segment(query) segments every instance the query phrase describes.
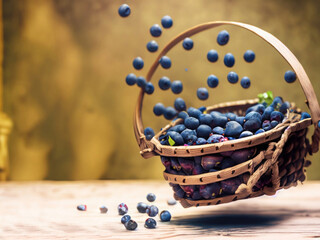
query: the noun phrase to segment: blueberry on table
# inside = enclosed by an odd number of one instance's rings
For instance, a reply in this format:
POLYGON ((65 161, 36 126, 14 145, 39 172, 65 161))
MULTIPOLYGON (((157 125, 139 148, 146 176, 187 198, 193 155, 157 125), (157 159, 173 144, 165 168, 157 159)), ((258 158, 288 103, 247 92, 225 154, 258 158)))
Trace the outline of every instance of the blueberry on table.
POLYGON ((171 215, 169 211, 165 210, 160 213, 160 218, 162 222, 167 222, 171 220, 171 215))
POLYGON ((209 95, 208 91, 207 89, 202 87, 203 88, 198 88, 197 92, 197 96, 200 100, 204 100, 208 99, 209 95))
POLYGON ((240 82, 241 86, 245 89, 249 88, 251 84, 250 79, 249 78, 245 76, 245 77, 242 78, 240 82))
POLYGON ((140 88, 144 89, 147 84, 147 82, 145 78, 141 76, 140 76, 138 77, 137 78, 137 84, 140 88))
POLYGON ((192 39, 188 38, 186 38, 184 39, 182 44, 184 49, 186 50, 190 50, 192 49, 194 44, 192 39))
POLYGON ((169 69, 171 66, 171 60, 170 58, 166 56, 162 56, 160 60, 159 61, 161 66, 165 69, 169 69))
POLYGON ((227 44, 229 40, 230 37, 228 32, 225 30, 224 30, 220 32, 219 33, 217 37, 217 41, 219 45, 223 45, 222 46, 227 44))
POLYGON ((136 57, 133 61, 133 67, 137 70, 141 70, 144 66, 144 62, 142 58, 140 57, 136 57))
POLYGON ((152 128, 148 127, 144 129, 144 133, 146 137, 146 139, 150 141, 154 136, 155 134, 154 135, 154 130, 152 128))
POLYGON ((136 85, 137 79, 137 78, 135 74, 131 73, 127 75, 126 78, 126 83, 130 86, 134 85, 135 83, 136 85))
POLYGON ((249 131, 244 131, 240 134, 239 138, 250 137, 248 136, 253 136, 253 133, 249 131))
POLYGON ((122 203, 118 205, 118 211, 119 215, 124 215, 128 212, 128 208, 126 204, 122 203))
POLYGON ((208 61, 212 62, 216 62, 218 59, 218 55, 217 51, 212 49, 213 50, 209 50, 208 54, 207 52, 207 57, 208 61))
POLYGON ((157 226, 156 220, 152 218, 148 218, 147 220, 146 218, 145 225, 143 225, 147 228, 152 229, 156 228, 156 224, 157 226))
POLYGON ((161 23, 164 28, 168 28, 172 27, 173 23, 173 21, 171 17, 167 15, 165 16, 161 19, 161 23))
POLYGON ((149 41, 146 46, 148 51, 151 52, 156 52, 158 49, 158 43, 154 40, 150 41, 149 41))
POLYGON ((185 126, 189 129, 193 130, 198 128, 199 124, 200 124, 198 119, 193 117, 187 117, 184 122, 185 126))
POLYGON ((209 87, 214 88, 218 86, 219 82, 218 78, 214 75, 210 75, 207 79, 207 83, 209 87))
POLYGON ((78 205, 77 208, 79 211, 86 211, 87 210, 87 206, 85 205, 78 205))
POLYGON ((131 230, 131 231, 135 230, 138 226, 138 225, 134 220, 130 220, 123 225, 125 226, 127 230, 131 230))
POLYGON ((177 111, 172 107, 167 107, 165 110, 164 115, 165 119, 170 120, 171 120, 177 115, 177 111))
POLYGON ((150 34, 154 37, 159 37, 161 35, 162 31, 161 27, 157 24, 153 24, 155 25, 151 26, 150 30, 150 34))
POLYGON ((244 56, 243 56, 245 61, 250 63, 254 61, 255 57, 255 53, 251 50, 247 50, 244 54, 244 56))
POLYGON ((241 133, 243 130, 243 128, 238 122, 234 121, 229 121, 228 123, 227 121, 225 132, 225 136, 229 136, 237 138, 241 133))
POLYGON ((121 223, 124 224, 130 220, 131 218, 131 216, 129 215, 124 215, 121 219, 121 223))
POLYGON ((154 202, 156 199, 156 195, 152 193, 149 193, 149 195, 148 193, 146 197, 149 202, 154 202))
POLYGON ((131 11, 130 7, 126 4, 123 4, 119 7, 118 12, 121 17, 128 17, 130 15, 131 11))
POLYGON ((171 86, 171 82, 169 78, 165 76, 161 78, 160 79, 158 83, 158 84, 160 88, 160 89, 165 90, 169 89, 171 86))
POLYGON ((151 94, 154 92, 154 87, 152 83, 151 82, 147 82, 147 83, 144 89, 146 93, 150 95, 151 94))
POLYGON ((153 111, 156 116, 160 116, 164 114, 165 110, 165 108, 163 104, 162 103, 158 103, 154 106, 153 111))
POLYGON ((187 111, 188 115, 191 117, 193 117, 199 119, 202 113, 200 110, 192 107, 189 107, 187 111))
POLYGON ((239 78, 238 79, 238 74, 234 72, 229 72, 227 76, 228 81, 233 84, 237 83, 239 78))
POLYGON ((171 89, 174 94, 178 94, 182 92, 183 88, 182 82, 178 80, 174 80, 176 81, 173 81, 171 85, 171 89))
POLYGON ((212 129, 211 128, 210 126, 206 125, 202 124, 204 125, 200 125, 197 129, 197 137, 206 138, 206 139, 208 138, 210 134, 212 129))
POLYGON ((235 59, 233 55, 231 53, 227 53, 224 57, 224 62, 225 66, 229 67, 233 67, 235 63, 235 59))
POLYGON ((147 216, 154 217, 158 214, 158 208, 156 206, 152 205, 148 207, 146 211, 146 213, 149 215, 147 216))
POLYGON ((174 103, 174 106, 177 111, 182 112, 180 111, 185 111, 186 109, 186 105, 185 101, 181 98, 177 98, 174 103))
MULTIPOLYGON (((146 213, 146 209, 149 207, 146 203, 140 202, 137 204, 137 209, 139 213, 146 213)), ((170 165, 170 162, 169 163, 170 165)))
POLYGON ((177 203, 177 201, 173 198, 171 198, 167 200, 167 204, 170 205, 176 205, 177 203))
POLYGON ((296 78, 296 76, 295 72, 294 72, 290 70, 286 72, 285 73, 284 78, 287 83, 291 83, 295 82, 296 78))
POLYGON ((108 212, 108 208, 106 206, 102 206, 98 209, 100 209, 100 213, 107 213, 108 212))

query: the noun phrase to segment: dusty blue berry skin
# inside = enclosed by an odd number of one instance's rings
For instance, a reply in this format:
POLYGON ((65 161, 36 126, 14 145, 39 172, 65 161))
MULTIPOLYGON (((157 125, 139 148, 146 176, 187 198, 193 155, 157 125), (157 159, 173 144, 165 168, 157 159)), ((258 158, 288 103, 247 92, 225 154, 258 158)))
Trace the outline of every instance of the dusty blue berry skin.
POLYGON ((237 83, 239 78, 237 73, 233 72, 229 72, 227 76, 228 81, 233 84, 237 83))
POLYGON ((214 75, 210 75, 207 79, 207 83, 210 88, 214 88, 218 86, 219 82, 219 79, 214 75))
POLYGON ((164 105, 162 103, 158 103, 154 106, 153 111, 156 116, 160 116, 164 113, 165 109, 164 105))
POLYGON ((261 133, 265 132, 265 130, 261 129, 260 129, 256 131, 255 134, 255 135, 261 133))
POLYGON ((146 46, 148 51, 151 52, 156 52, 158 49, 158 43, 156 41, 152 40, 153 41, 149 41, 146 46))
POLYGON ((182 82, 178 80, 174 80, 176 81, 173 81, 171 85, 171 89, 174 94, 178 94, 182 92, 183 88, 182 82))
POLYGON ((199 119, 201 114, 203 113, 198 109, 191 107, 189 107, 187 111, 188 115, 191 117, 193 117, 199 119))
POLYGON ((121 17, 128 17, 130 15, 131 11, 130 7, 126 4, 123 4, 119 7, 118 12, 121 17))
POLYGON ((137 209, 139 213, 146 213, 147 208, 149 207, 146 203, 140 202, 137 204, 137 209))
POLYGON ((219 113, 213 112, 210 113, 210 114, 213 118, 213 127, 219 126, 221 127, 225 127, 225 126, 227 122, 227 117, 219 113))
POLYGON ((303 112, 302 111, 300 120, 305 120, 303 119, 311 118, 310 114, 306 112, 303 112))
POLYGON ((165 56, 164 56, 158 61, 160 61, 160 65, 165 69, 169 69, 171 66, 171 59, 169 57, 165 56))
POLYGON ((212 132, 215 134, 223 135, 224 133, 224 129, 221 127, 218 126, 214 128, 213 127, 212 132))
POLYGON ((261 114, 257 112, 253 111, 248 113, 247 113, 245 117, 245 120, 254 119, 258 119, 261 123, 262 118, 261 114))
POLYGON ((233 67, 235 63, 235 59, 233 55, 231 53, 227 53, 224 57, 224 62, 225 66, 229 67, 233 67))
POLYGON ((146 79, 144 77, 140 76, 138 77, 137 78, 137 85, 142 88, 144 89, 147 83, 146 79))
POLYGON ((243 126, 245 118, 246 117, 241 116, 237 116, 235 120, 236 121, 243 126))
POLYGON ((250 79, 249 78, 245 76, 245 77, 242 78, 240 82, 241 86, 245 89, 249 88, 251 84, 250 79))
POLYGON ((144 66, 144 62, 142 58, 140 57, 138 57, 134 59, 133 62, 133 67, 137 70, 141 70, 144 66))
POLYGON ((291 105, 288 101, 286 101, 280 106, 279 110, 281 113, 286 114, 288 109, 290 109, 291 105))
POLYGON ((172 107, 168 107, 165 109, 164 116, 167 120, 171 120, 177 115, 177 111, 172 107))
POLYGON ((217 41, 219 45, 223 45, 222 46, 227 44, 229 40, 230 37, 228 32, 225 30, 224 30, 220 32, 219 33, 217 37, 217 41))
POLYGON ((284 116, 281 112, 275 111, 273 111, 270 116, 270 120, 272 121, 274 120, 279 122, 283 122, 282 121, 284 117, 284 116))
POLYGON ((157 24, 153 24, 155 25, 151 26, 150 30, 150 34, 154 37, 158 37, 161 36, 162 32, 162 31, 161 27, 157 24))
POLYGON ((184 123, 187 128, 193 130, 197 128, 198 128, 199 124, 200 124, 198 119, 193 117, 189 117, 185 119, 184 123))
POLYGON ((156 195, 152 193, 149 193, 146 197, 149 202, 154 202, 156 199, 156 195))
POLYGON ((174 131, 180 133, 186 129, 185 125, 183 124, 177 124, 179 125, 175 125, 175 126, 170 128, 168 131, 174 131))
POLYGON ((285 73, 284 78, 287 83, 291 83, 295 82, 296 78, 296 74, 292 71, 290 70, 286 72, 285 73))
POLYGON ((171 82, 169 78, 165 76, 161 78, 160 79, 158 83, 158 84, 160 88, 160 89, 165 90, 169 89, 171 86, 171 82))
POLYGON ((171 17, 167 15, 165 16, 161 19, 161 23, 164 28, 168 28, 172 27, 173 23, 173 21, 171 17))
POLYGON ((154 217, 158 214, 158 208, 156 206, 152 205, 148 207, 146 211, 146 213, 149 215, 147 216, 154 217))
POLYGON ((138 226, 138 225, 134 220, 130 220, 123 225, 125 226, 127 230, 131 230, 131 231, 135 230, 138 226))
POLYGON ((208 54, 207 52, 207 57, 208 61, 212 62, 216 62, 218 59, 218 55, 217 51, 212 49, 213 50, 209 50, 208 54))
POLYGON ((152 218, 148 218, 147 220, 146 218, 145 225, 144 226, 149 229, 153 229, 156 228, 157 222, 156 224, 156 220, 152 218))
POLYGON ((165 210, 160 213, 160 218, 162 222, 167 222, 171 220, 171 215, 169 211, 165 210))
POLYGON ((126 76, 126 81, 127 85, 131 86, 136 84, 137 80, 137 78, 135 74, 131 73, 126 76))
POLYGON ((249 63, 253 62, 255 59, 255 53, 251 50, 247 50, 244 54, 244 60, 249 63))
POLYGON ((208 90, 205 88, 198 88, 197 92, 197 96, 200 100, 204 100, 208 99, 209 95, 208 90))
POLYGON ((231 112, 229 112, 224 115, 226 116, 228 121, 236 121, 236 119, 237 115, 231 112))
POLYGON ((209 114, 201 114, 199 118, 201 124, 205 124, 209 126, 211 126, 213 122, 213 119, 211 115, 209 114))
POLYGON ((121 223, 124 224, 130 220, 131 218, 131 216, 129 215, 124 215, 121 219, 121 223))
POLYGON ((128 212, 128 208, 126 204, 122 203, 118 205, 118 211, 119 215, 124 215, 128 212))
POLYGON ((177 117, 180 118, 182 118, 184 120, 188 117, 189 117, 188 113, 184 111, 181 112, 180 111, 177 117))
POLYGON ((271 124, 272 128, 276 127, 279 123, 280 122, 273 120, 275 121, 271 121, 271 124))
POLYGON ((222 135, 216 134, 211 135, 207 140, 207 143, 210 143, 208 144, 213 143, 219 143, 222 138, 224 138, 224 136, 222 135))
POLYGON ((320 128, 320 119, 318 122, 318 128, 320 128))
POLYGON ((237 138, 241 133, 243 130, 243 128, 238 122, 234 121, 229 121, 231 122, 227 122, 225 132, 225 136, 229 136, 237 138))
POLYGON ((190 50, 192 49, 194 44, 192 39, 188 38, 185 38, 183 41, 182 45, 185 50, 190 50))
POLYGON ((198 138, 196 142, 196 145, 202 145, 207 143, 207 140, 203 138, 198 138))
POLYGON ((147 140, 151 140, 155 134, 154 135, 154 130, 152 128, 148 127, 144 129, 144 133, 146 137, 147 140))
POLYGON ((150 82, 148 82, 145 87, 144 89, 146 93, 150 95, 151 94, 154 92, 154 87, 152 83, 150 82))
POLYGON ((239 138, 241 138, 248 137, 253 135, 253 133, 249 131, 244 131, 240 134, 239 138))
POLYGON ((197 136, 203 138, 207 139, 208 138, 210 134, 212 129, 211 128, 210 126, 204 124, 200 125, 197 129, 197 136))
POLYGON ((186 109, 186 105, 185 101, 181 98, 177 98, 174 103, 174 106, 177 111, 182 112, 180 111, 185 111, 186 109))
POLYGON ((206 112, 206 107, 204 106, 197 108, 203 113, 205 110, 206 112))

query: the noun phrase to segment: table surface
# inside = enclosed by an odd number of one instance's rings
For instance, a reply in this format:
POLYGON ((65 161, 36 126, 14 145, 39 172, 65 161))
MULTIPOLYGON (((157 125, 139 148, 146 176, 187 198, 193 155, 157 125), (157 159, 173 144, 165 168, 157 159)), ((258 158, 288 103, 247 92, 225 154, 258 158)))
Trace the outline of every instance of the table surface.
POLYGON ((166 202, 172 195, 171 189, 165 181, 96 181, 74 182, 45 182, 8 182, 0 183, 0 239, 124 239, 274 239, 320 239, 320 182, 308 182, 302 185, 278 192, 275 196, 264 196, 253 199, 242 200, 223 205, 183 209, 180 204, 169 206, 166 202), (158 224, 156 229, 144 229, 144 222, 148 215, 139 213, 136 208, 136 204, 141 201, 146 202, 146 195, 149 191, 155 193, 157 198, 154 204, 158 206, 160 211, 165 209, 170 211, 173 217, 171 222, 160 222, 159 217, 155 217, 158 224), (117 213, 117 205, 122 202, 128 203, 129 213, 138 224, 138 230, 128 232, 120 222, 121 217, 117 213), (76 209, 77 204, 87 204, 87 211, 81 212, 76 209), (101 214, 98 208, 102 205, 107 206, 109 210, 107 214, 101 214))

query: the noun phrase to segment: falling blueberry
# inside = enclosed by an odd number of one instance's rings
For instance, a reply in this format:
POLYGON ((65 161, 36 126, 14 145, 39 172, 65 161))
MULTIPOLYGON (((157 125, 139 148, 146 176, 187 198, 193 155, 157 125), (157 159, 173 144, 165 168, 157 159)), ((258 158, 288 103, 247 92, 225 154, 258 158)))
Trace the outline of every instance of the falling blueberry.
POLYGON ((131 231, 135 230, 138 226, 138 225, 134 220, 130 220, 123 225, 125 226, 127 230, 131 230, 131 231))
POLYGON ((138 77, 137 78, 137 85, 143 89, 144 89, 147 84, 147 82, 145 78, 141 76, 140 76, 138 77))
POLYGON ((207 79, 207 83, 209 87, 214 88, 218 86, 219 82, 218 78, 214 75, 210 75, 207 79))
POLYGON ((144 62, 142 58, 140 57, 138 57, 134 59, 133 62, 133 67, 137 70, 141 70, 144 66, 144 62))
POLYGON ((121 219, 121 223, 124 224, 130 220, 131 218, 131 216, 129 215, 124 215, 121 219))
POLYGON ((182 82, 178 80, 174 80, 176 81, 173 81, 171 85, 171 89, 174 94, 178 94, 182 92, 183 88, 182 82))
POLYGON ((137 78, 135 74, 131 73, 127 75, 126 79, 126 83, 130 86, 134 85, 135 83, 136 85, 137 79, 137 78))
POLYGON ((156 224, 157 226, 156 220, 152 218, 148 218, 147 220, 146 218, 145 225, 143 225, 147 228, 152 229, 156 228, 156 224))
POLYGON ((295 82, 296 78, 296 74, 292 71, 290 70, 286 72, 285 73, 284 78, 287 83, 291 83, 295 82))
POLYGON ((180 111, 185 111, 186 109, 186 105, 185 101, 181 98, 177 98, 174 103, 174 106, 177 111, 182 112, 180 111))
POLYGON ((108 208, 106 206, 102 206, 99 208, 101 213, 107 213, 108 212, 108 208))
POLYGON ((161 19, 161 23, 164 28, 168 28, 172 27, 173 23, 173 21, 171 17, 167 15, 165 16, 161 19))
POLYGON ((194 44, 192 39, 188 38, 186 38, 183 40, 183 44, 182 44, 184 49, 186 50, 190 50, 192 49, 194 44))
POLYGON ((245 61, 250 63, 254 61, 255 57, 255 53, 251 50, 247 50, 244 54, 244 59, 245 61))
POLYGON ((126 4, 123 4, 119 7, 118 12, 121 17, 128 17, 130 15, 131 11, 130 7, 126 4))
POLYGON ((150 202, 154 202, 156 199, 156 195, 152 193, 149 193, 146 198, 148 198, 146 199, 150 202))
POLYGON ((150 28, 150 32, 153 37, 159 37, 161 35, 162 31, 161 27, 157 24, 155 24, 150 28))
POLYGON ((154 130, 152 128, 149 127, 145 128, 144 133, 144 135, 145 135, 147 140, 151 140, 155 134, 154 135, 154 130))
POLYGON ((128 208, 126 204, 122 203, 118 205, 118 211, 119 215, 124 215, 128 212, 128 208))
POLYGON ((79 211, 86 211, 87 210, 87 206, 85 205, 78 205, 77 208, 79 211))
POLYGON ((177 112, 174 108, 169 106, 169 107, 166 108, 164 114, 163 114, 165 118, 166 119, 168 120, 172 120, 177 114, 177 112))
POLYGON ((161 57, 160 61, 159 59, 161 66, 165 69, 169 69, 171 66, 171 59, 169 57, 165 56, 163 56, 164 57, 161 57))
POLYGON ((249 78, 245 76, 245 77, 242 78, 240 83, 242 87, 246 89, 250 87, 251 83, 249 78))
POLYGON ((217 37, 217 41, 219 45, 226 45, 228 43, 229 39, 229 33, 225 30, 224 30, 220 32, 219 33, 217 37))
POLYGON ((150 95, 151 94, 154 92, 154 87, 152 83, 150 82, 148 82, 145 87, 146 88, 144 88, 146 93, 150 95))
POLYGON ((165 210, 160 213, 160 218, 162 222, 167 222, 171 220, 171 215, 169 211, 165 210))
POLYGON ((227 53, 224 57, 224 64, 228 67, 233 67, 235 63, 235 59, 233 55, 231 53, 227 53))
POLYGON ((212 49, 213 50, 211 50, 207 53, 207 57, 208 61, 212 62, 216 62, 218 59, 218 55, 217 51, 212 49))
POLYGON ((237 83, 239 78, 238 77, 237 73, 233 72, 229 72, 227 76, 228 81, 233 84, 237 83))
POLYGON ((149 41, 146 46, 148 51, 151 52, 156 52, 158 49, 158 45, 156 41, 154 40, 150 41, 149 41))
POLYGON ((202 87, 203 88, 198 88, 197 92, 197 96, 200 100, 204 100, 208 99, 209 95, 208 91, 207 89, 202 87))
POLYGON ((158 83, 158 84, 160 88, 160 89, 165 90, 169 89, 171 86, 171 82, 169 78, 165 76, 161 78, 160 79, 158 83))
POLYGON ((153 111, 156 116, 160 116, 164 114, 165 108, 163 104, 162 103, 158 103, 154 106, 153 111))

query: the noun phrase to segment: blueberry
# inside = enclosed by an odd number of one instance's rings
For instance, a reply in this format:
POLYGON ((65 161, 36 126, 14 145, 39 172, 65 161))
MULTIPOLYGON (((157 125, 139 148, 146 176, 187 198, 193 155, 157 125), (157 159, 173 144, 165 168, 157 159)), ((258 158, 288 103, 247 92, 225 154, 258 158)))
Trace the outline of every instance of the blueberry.
POLYGON ((156 206, 152 205, 148 207, 146 211, 146 213, 149 215, 147 216, 154 217, 158 214, 158 208, 156 206))
POLYGON ((225 137, 222 135, 216 134, 211 135, 207 140, 207 143, 210 143, 208 144, 212 143, 216 143, 220 142, 221 139, 225 137))
POLYGON ((140 76, 138 77, 137 78, 137 85, 143 89, 144 89, 147 84, 147 82, 145 78, 141 76, 140 76))
POLYGON ((121 17, 128 17, 130 15, 131 11, 130 7, 126 4, 123 4, 119 7, 118 12, 121 17))
POLYGON ((218 78, 214 75, 210 75, 207 79, 207 83, 209 87, 214 88, 218 86, 219 82, 218 78))
POLYGON ((278 121, 273 120, 272 122, 271 120, 271 124, 272 128, 276 127, 279 123, 278 121))
POLYGON ((221 188, 223 192, 223 193, 230 194, 234 194, 237 189, 242 182, 239 177, 235 177, 235 178, 228 179, 223 181, 221 181, 221 188))
POLYGON ((211 184, 205 185, 201 185, 200 188, 200 193, 203 198, 208 199, 214 198, 218 196, 220 192, 220 183, 213 183, 211 184))
POLYGON ((160 218, 162 222, 167 222, 171 220, 171 215, 169 211, 165 210, 160 213, 160 218))
POLYGON ((148 51, 151 52, 156 52, 158 49, 158 43, 154 40, 150 41, 149 41, 146 46, 148 51))
POLYGON ((102 206, 98 209, 100 209, 100 213, 107 213, 108 212, 108 208, 106 206, 102 206))
POLYGON ((154 87, 152 83, 151 82, 147 82, 147 83, 144 89, 145 89, 145 92, 150 95, 151 94, 154 92, 154 87))
POLYGON ((171 89, 174 94, 178 94, 182 92, 183 88, 182 82, 178 80, 174 80, 176 81, 173 81, 171 85, 171 89))
POLYGON ((190 146, 195 145, 197 140, 197 136, 193 135, 189 135, 186 140, 188 141, 184 142, 190 146))
POLYGON ((245 121, 245 117, 241 116, 237 116, 235 120, 236 121, 243 126, 243 125, 245 121))
POLYGON ((280 106, 279 111, 284 114, 286 114, 288 109, 290 109, 291 105, 287 100, 286 102, 285 102, 280 106))
POLYGON ((130 220, 124 224, 127 230, 132 230, 132 231, 136 229, 138 226, 138 225, 134 220, 130 220))
POLYGON ((197 136, 200 137, 204 138, 208 138, 211 132, 211 127, 210 127, 207 125, 203 125, 205 124, 201 125, 197 128, 197 136))
POLYGON ((181 112, 179 112, 178 116, 176 117, 181 118, 184 120, 186 120, 184 119, 190 116, 186 113, 188 112, 183 111, 181 112))
POLYGON ((170 120, 171 120, 177 115, 177 111, 172 107, 167 107, 165 110, 164 115, 165 119, 170 120))
POLYGON ((221 127, 225 127, 225 126, 227 122, 227 117, 219 113, 219 114, 215 112, 211 112, 210 114, 213 118, 213 127, 219 126, 221 127))
POLYGON ((149 193, 146 197, 149 202, 154 202, 156 199, 156 195, 152 193, 149 193))
POLYGON ((196 132, 193 130, 189 129, 185 129, 185 130, 181 132, 181 135, 184 140, 184 142, 187 142, 188 138, 187 140, 188 136, 192 135, 196 136, 196 132))
POLYGON ((166 56, 162 56, 160 60, 158 61, 160 61, 160 65, 165 69, 169 69, 171 66, 171 60, 170 58, 166 56))
POLYGON ((200 110, 203 114, 205 110, 206 111, 207 108, 204 106, 202 106, 197 109, 200 110))
POLYGON ((238 164, 239 164, 246 161, 251 158, 254 152, 254 150, 253 148, 249 149, 250 148, 247 148, 243 149, 237 150, 232 153, 231 158, 238 164))
POLYGON ((197 96, 200 100, 204 100, 208 99, 209 95, 208 91, 207 89, 202 87, 203 88, 198 88, 197 92, 197 96))
POLYGON ((124 215, 121 219, 121 223, 124 224, 130 220, 131 218, 131 216, 129 215, 124 215))
POLYGON ((146 218, 145 225, 144 223, 145 228, 153 229, 156 228, 157 222, 156 224, 156 220, 152 218, 148 218, 147 220, 146 218))
POLYGON ((273 111, 270 116, 270 120, 272 121, 274 120, 279 122, 283 122, 282 121, 284 117, 284 116, 281 112, 275 111, 273 111))
POLYGON ((140 57, 138 57, 134 59, 133 62, 133 67, 137 70, 141 70, 144 66, 144 62, 142 58, 140 57))
POLYGON ((263 114, 265 110, 265 106, 262 104, 257 104, 253 106, 251 106, 251 107, 247 109, 246 114, 249 114, 247 113, 254 111, 252 112, 257 112, 261 114, 261 115, 263 114))
POLYGON ((229 72, 227 76, 228 81, 233 84, 237 83, 239 78, 238 77, 237 73, 233 72, 229 72))
POLYGON ((212 131, 215 135, 216 134, 223 135, 224 133, 224 129, 222 127, 218 126, 216 127, 214 127, 212 131))
POLYGON ((234 159, 228 158, 224 158, 224 159, 219 166, 221 170, 232 167, 236 165, 235 161, 232 160, 234 159))
POLYGON ((238 122, 234 121, 229 121, 228 123, 227 121, 225 132, 225 136, 238 137, 241 133, 243 130, 243 128, 238 122))
POLYGON ((203 138, 198 138, 196 141, 196 145, 202 145, 207 143, 207 140, 203 138))
POLYGON ((268 130, 272 129, 272 126, 270 121, 268 120, 264 120, 262 124, 262 128, 264 131, 268 131, 268 130))
POLYGON ((306 112, 303 112, 302 111, 300 120, 305 120, 303 119, 311 118, 310 114, 306 112))
POLYGON ((153 24, 155 25, 151 26, 150 30, 150 34, 154 37, 159 37, 161 35, 162 31, 161 27, 157 24, 153 24))
POLYGON ((250 63, 254 61, 255 57, 255 53, 251 50, 247 50, 244 54, 244 59, 245 61, 250 63))
POLYGON ((213 168, 217 168, 220 164, 222 162, 223 158, 222 156, 215 154, 217 155, 211 155, 203 156, 201 160, 201 165, 205 170, 209 170, 213 168))
POLYGON ((262 119, 263 121, 266 120, 270 120, 271 113, 275 110, 274 109, 272 106, 268 106, 264 111, 262 115, 262 119))
POLYGON ((126 204, 122 203, 118 205, 118 211, 119 215, 124 215, 128 212, 128 208, 126 204))
POLYGON ((190 117, 194 117, 195 118, 200 119, 200 117, 202 113, 200 110, 192 107, 191 107, 189 108, 188 108, 187 112, 190 117))
MULTIPOLYGON (((190 158, 185 158, 179 157, 178 160, 180 165, 182 169, 186 174, 191 175, 194 168, 194 161, 189 159, 190 158)), ((192 134, 191 136, 193 136, 192 134)))
POLYGON ((174 103, 174 106, 176 110, 180 112, 181 111, 187 110, 186 109, 186 105, 185 101, 181 98, 177 98, 174 103))
POLYGON ((197 190, 195 190, 191 196, 192 200, 198 200, 202 199, 202 196, 201 196, 199 191, 197 190))
POLYGON ((178 133, 173 131, 171 131, 167 133, 169 138, 169 144, 172 146, 177 146, 182 145, 184 144, 184 140, 181 134, 178 133), (171 137, 171 141, 170 139, 171 137))
POLYGON ((247 130, 253 132, 259 129, 261 125, 261 121, 260 120, 256 118, 254 118, 247 120, 244 124, 244 130, 247 130))
POLYGON ((253 133, 249 131, 244 131, 240 134, 239 138, 241 138, 248 137, 253 135, 253 133))
POLYGON ((320 119, 318 122, 318 128, 320 128, 320 119))
POLYGON ((87 206, 85 205, 78 205, 77 208, 79 211, 86 211, 87 210, 87 206))
POLYGON ((174 131, 180 133, 186 129, 185 125, 183 124, 177 124, 179 125, 175 125, 175 126, 170 128, 168 131, 174 131))
POLYGON ((225 30, 224 30, 220 32, 219 33, 217 37, 217 41, 219 45, 226 45, 228 43, 229 39, 229 33, 225 30))
POLYGON ((235 59, 233 55, 231 53, 227 53, 224 57, 224 62, 225 66, 229 67, 233 67, 235 63, 235 59))
POLYGON ((155 134, 154 135, 154 130, 152 128, 148 127, 144 129, 144 133, 146 137, 147 140, 151 140, 155 134))
POLYGON ((224 115, 226 116, 228 121, 235 121, 237 116, 236 114, 229 112, 224 115))
POLYGON ((189 117, 185 119, 184 123, 186 127, 192 130, 196 129, 199 125, 199 120, 193 117, 189 117))
POLYGON ((154 106, 153 111, 156 116, 162 116, 160 115, 164 114, 165 110, 166 110, 163 104, 162 103, 158 103, 154 106))
POLYGON ((130 86, 134 85, 135 83, 136 85, 137 79, 137 78, 135 74, 131 73, 127 75, 126 79, 126 83, 130 86))
POLYGON ((171 17, 167 15, 165 16, 161 19, 161 23, 164 28, 168 28, 172 27, 173 23, 173 21, 171 17))
POLYGON ((261 133, 265 132, 265 130, 264 129, 260 129, 256 131, 255 134, 255 135, 261 133))
POLYGON ((207 57, 208 61, 212 62, 216 62, 218 59, 218 55, 217 51, 212 49, 213 50, 209 50, 208 54, 207 52, 207 57))
POLYGON ((188 38, 186 38, 184 39, 182 44, 184 49, 186 50, 190 50, 192 49, 194 44, 192 39, 188 38))
POLYGON ((169 89, 171 86, 171 82, 169 78, 165 76, 161 78, 160 79, 158 83, 158 84, 160 88, 160 89, 165 90, 169 89))
POLYGON ((290 71, 285 72, 284 78, 287 83, 291 83, 295 82, 296 78, 296 76, 295 72, 288 70, 290 71))
POLYGON ((167 204, 170 205, 176 205, 177 201, 173 198, 171 198, 167 200, 167 204))
POLYGON ((249 78, 245 76, 245 77, 242 78, 240 82, 241 86, 245 89, 249 88, 251 84, 250 79, 249 78))
MULTIPOLYGON (((140 213, 146 213, 146 211, 148 207, 148 205, 146 203, 140 202, 137 204, 137 209, 139 212, 140 213)), ((169 164, 171 164, 170 161, 169 164)))
POLYGON ((205 124, 209 126, 211 126, 213 122, 213 119, 211 115, 209 114, 201 114, 199 118, 200 122, 200 124, 205 124))
POLYGON ((258 119, 261 123, 262 118, 261 114, 257 112, 253 111, 248 113, 247 113, 245 117, 245 120, 254 119, 258 119))
POLYGON ((278 97, 275 97, 271 105, 274 109, 279 109, 282 104, 283 104, 283 99, 281 97, 277 96, 278 97))

